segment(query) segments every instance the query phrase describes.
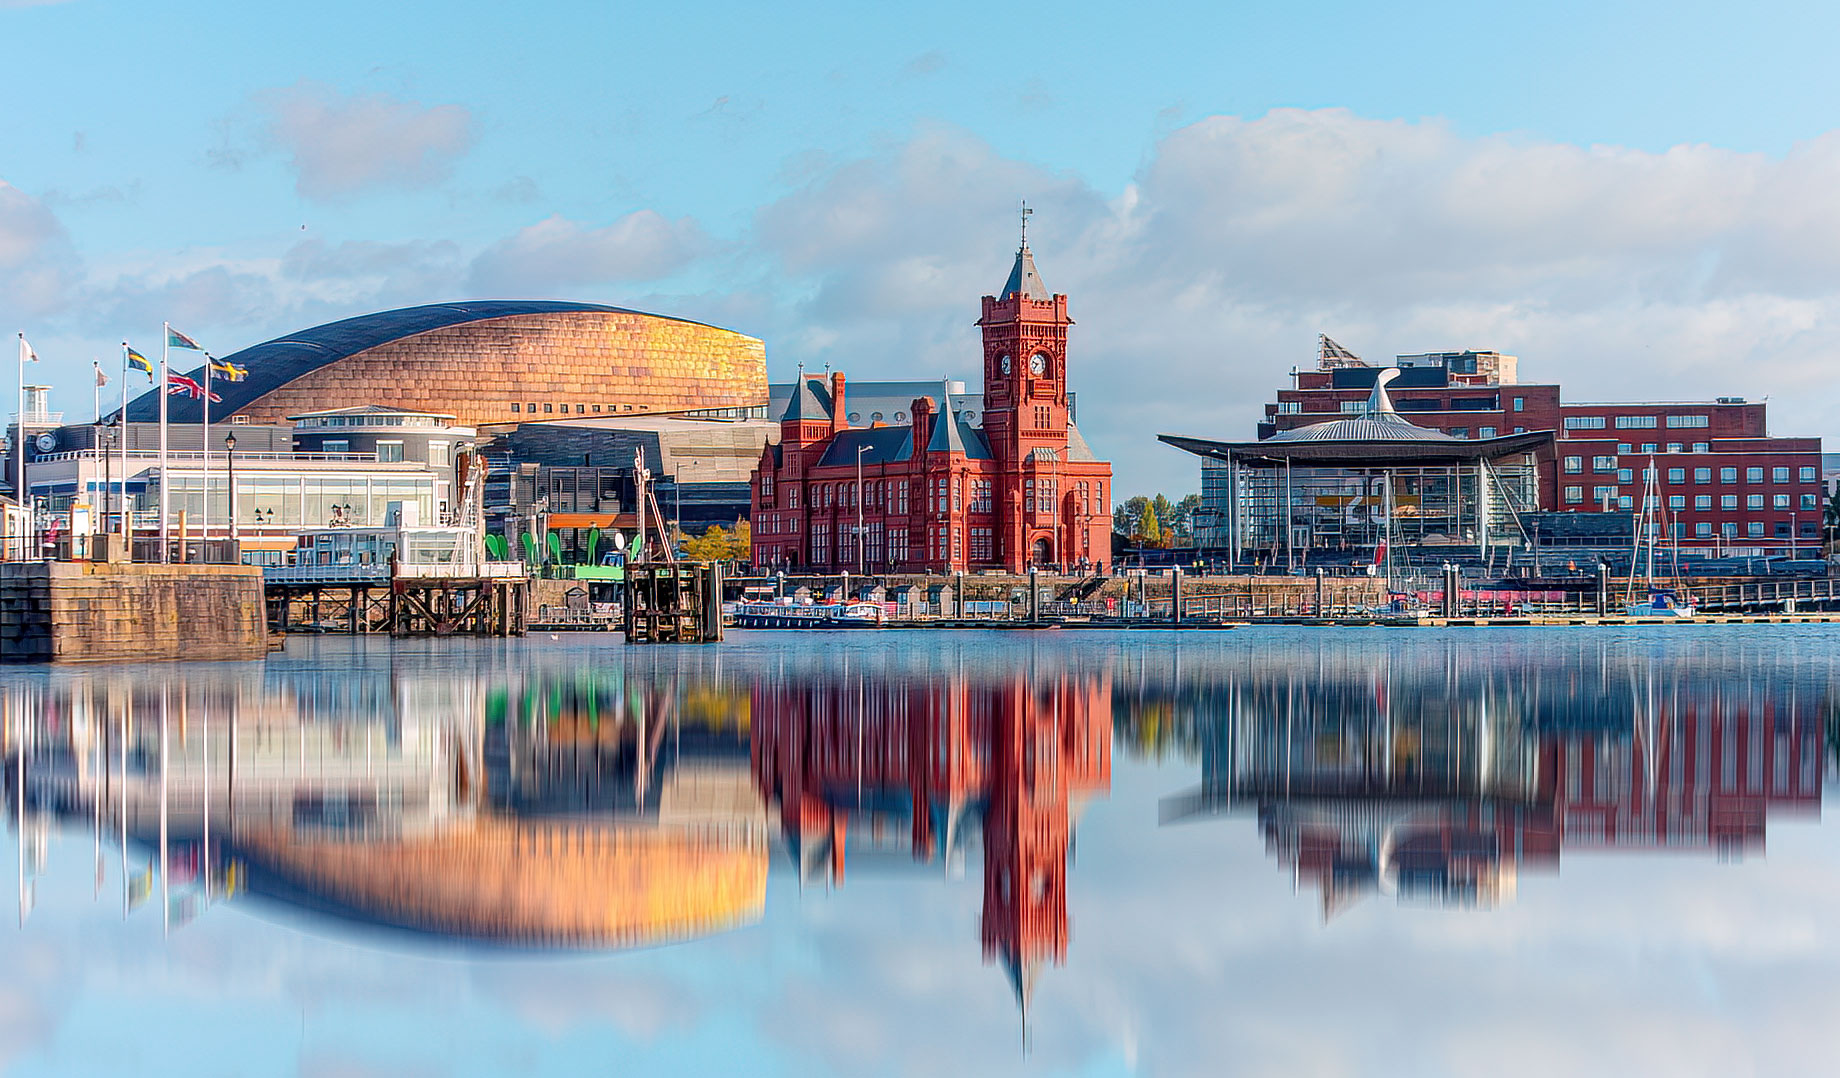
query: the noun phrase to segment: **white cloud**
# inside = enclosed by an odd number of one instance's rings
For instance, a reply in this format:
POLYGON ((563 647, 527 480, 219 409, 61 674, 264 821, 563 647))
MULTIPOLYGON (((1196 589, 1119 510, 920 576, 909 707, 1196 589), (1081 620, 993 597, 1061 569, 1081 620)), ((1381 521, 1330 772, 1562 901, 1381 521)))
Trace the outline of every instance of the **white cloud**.
POLYGON ((55 214, 42 203, 0 179, 0 312, 36 317, 65 306, 77 266, 67 234, 55 214))
POLYGON ((486 249, 473 262, 470 287, 478 294, 507 295, 535 295, 561 288, 618 281, 656 280, 678 272, 709 245, 701 228, 688 217, 672 221, 651 210, 639 210, 601 227, 592 227, 554 215, 525 228, 486 249))
POLYGON ((1829 422, 1817 396, 1840 340, 1840 209, 1840 132, 1808 141, 1780 159, 1688 144, 1661 153, 1457 134, 1440 121, 1378 121, 1334 109, 1204 118, 1163 138, 1133 184, 1116 194, 1010 159, 966 133, 935 128, 868 158, 844 163, 758 214, 758 243, 806 293, 769 334, 778 362, 832 363, 870 376, 976 374, 975 304, 1009 268, 1017 196, 1037 206, 1032 242, 1047 284, 1070 295, 1075 321, 1072 369, 1088 440, 1119 464, 1121 490, 1194 488, 1193 460, 1153 443, 1157 431, 1251 438, 1257 414, 1294 365, 1312 364, 1315 333, 1328 332, 1375 360, 1400 352, 1488 346, 1521 354, 1523 378, 1564 383, 1569 399, 1773 396, 1773 433, 1819 435, 1829 422))
POLYGON ((455 161, 470 148, 474 136, 472 115, 461 105, 426 106, 380 94, 341 95, 329 87, 304 80, 289 87, 268 92, 259 98, 268 111, 267 138, 289 155, 299 195, 312 201, 339 202, 378 188, 426 188, 447 178, 455 161))

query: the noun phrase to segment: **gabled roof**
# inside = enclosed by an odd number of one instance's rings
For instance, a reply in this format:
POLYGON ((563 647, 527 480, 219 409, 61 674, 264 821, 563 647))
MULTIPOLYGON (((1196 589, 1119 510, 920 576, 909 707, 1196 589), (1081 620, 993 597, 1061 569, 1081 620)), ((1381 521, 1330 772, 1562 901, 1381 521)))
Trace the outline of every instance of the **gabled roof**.
POLYGON ((1005 298, 1012 294, 1019 293, 1032 300, 1046 301, 1052 298, 1037 270, 1031 251, 1025 244, 1018 251, 1014 265, 998 297, 1005 298))
POLYGON ((864 466, 906 461, 912 458, 912 426, 882 426, 884 427, 846 429, 833 437, 817 466, 822 467, 842 466, 851 467, 855 465, 859 449, 868 448, 861 455, 864 466))
POLYGON ((935 418, 932 432, 926 452, 954 452, 964 454, 968 459, 981 460, 993 459, 981 429, 966 422, 959 411, 953 407, 952 398, 948 395, 940 412, 935 418))
POLYGON ((785 410, 779 418, 781 422, 805 421, 809 422, 820 421, 829 422, 831 418, 828 393, 820 394, 820 382, 800 375, 797 386, 789 399, 785 410))

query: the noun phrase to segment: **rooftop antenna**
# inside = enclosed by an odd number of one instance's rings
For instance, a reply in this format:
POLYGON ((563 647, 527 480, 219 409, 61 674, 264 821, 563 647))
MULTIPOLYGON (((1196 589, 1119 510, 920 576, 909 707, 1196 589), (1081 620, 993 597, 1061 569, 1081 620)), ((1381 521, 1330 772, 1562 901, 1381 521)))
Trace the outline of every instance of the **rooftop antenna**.
POLYGON ((1024 198, 1020 204, 1021 249, 1026 250, 1027 246, 1026 236, 1028 219, 1034 212, 1024 198))

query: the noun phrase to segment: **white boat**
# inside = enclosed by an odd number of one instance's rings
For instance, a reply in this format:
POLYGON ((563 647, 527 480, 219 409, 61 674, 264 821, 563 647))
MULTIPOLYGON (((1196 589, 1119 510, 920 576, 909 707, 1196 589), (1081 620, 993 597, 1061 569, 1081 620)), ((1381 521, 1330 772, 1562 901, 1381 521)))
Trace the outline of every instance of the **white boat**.
POLYGON ((883 607, 873 602, 837 602, 797 603, 787 600, 746 602, 733 604, 732 613, 734 625, 739 628, 800 628, 813 629, 880 628, 883 622, 883 607))
POLYGON ((1697 606, 1689 599, 1682 601, 1674 592, 1661 589, 1652 589, 1645 601, 1628 603, 1624 609, 1627 616, 1639 618, 1659 618, 1683 620, 1690 620, 1697 617, 1697 606))

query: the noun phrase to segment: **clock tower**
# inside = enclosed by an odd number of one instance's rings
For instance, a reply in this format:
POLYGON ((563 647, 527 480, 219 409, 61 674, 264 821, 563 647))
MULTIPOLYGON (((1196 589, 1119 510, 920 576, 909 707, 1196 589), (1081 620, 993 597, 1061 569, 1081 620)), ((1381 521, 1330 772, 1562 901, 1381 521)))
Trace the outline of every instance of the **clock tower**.
POLYGON ((1006 469, 1016 467, 1037 447, 1061 452, 1067 447, 1067 387, 1065 367, 1068 326, 1073 324, 1067 313, 1067 296, 1050 293, 1042 282, 1026 239, 1027 208, 1023 210, 1023 238, 1008 278, 998 295, 983 297, 980 321, 984 355, 984 427, 992 452, 1006 469))

